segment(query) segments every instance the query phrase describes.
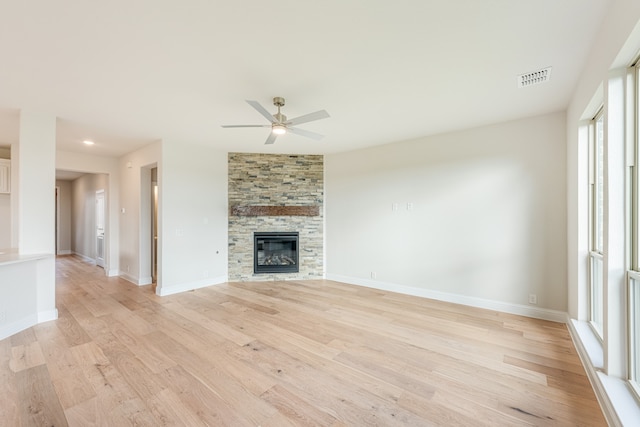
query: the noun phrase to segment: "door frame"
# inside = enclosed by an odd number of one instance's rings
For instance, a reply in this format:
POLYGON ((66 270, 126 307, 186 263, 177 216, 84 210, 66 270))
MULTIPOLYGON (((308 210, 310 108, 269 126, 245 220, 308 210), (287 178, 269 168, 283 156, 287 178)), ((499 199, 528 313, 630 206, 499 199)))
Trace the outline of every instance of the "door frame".
POLYGON ((106 231, 107 219, 106 211, 107 203, 107 198, 105 189, 100 189, 95 191, 95 208, 94 215, 95 221, 94 225, 95 249, 95 262, 97 266, 105 268, 107 248, 107 235, 106 231), (102 235, 98 236, 98 218, 100 213, 98 207, 98 199, 102 197, 102 210, 101 214, 102 218, 102 235), (102 258, 99 257, 99 237, 102 237, 102 258))

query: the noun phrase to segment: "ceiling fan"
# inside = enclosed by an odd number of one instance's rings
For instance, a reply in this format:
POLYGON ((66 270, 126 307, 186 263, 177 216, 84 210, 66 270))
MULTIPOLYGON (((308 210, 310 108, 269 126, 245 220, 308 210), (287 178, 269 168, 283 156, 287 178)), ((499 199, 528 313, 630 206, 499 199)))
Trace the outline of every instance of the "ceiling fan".
POLYGON ((280 97, 273 97, 273 103, 278 109, 277 113, 272 115, 257 101, 249 100, 245 101, 255 109, 271 123, 270 125, 222 125, 223 128, 263 127, 273 129, 264 144, 273 144, 278 136, 289 132, 317 140, 321 140, 324 136, 314 132, 293 127, 300 124, 331 117, 325 110, 321 110, 291 119, 288 119, 280 110, 285 104, 284 98, 280 97))

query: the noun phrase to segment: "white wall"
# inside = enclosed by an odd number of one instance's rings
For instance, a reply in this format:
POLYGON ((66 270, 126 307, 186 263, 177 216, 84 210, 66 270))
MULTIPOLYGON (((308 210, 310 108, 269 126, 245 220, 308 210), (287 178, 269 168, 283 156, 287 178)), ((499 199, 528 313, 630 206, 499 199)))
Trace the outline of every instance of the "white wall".
POLYGON ((96 255, 96 233, 95 224, 96 214, 95 209, 96 201, 96 191, 101 190, 105 190, 105 197, 107 201, 110 199, 108 184, 108 176, 104 174, 86 174, 74 180, 71 184, 71 249, 74 253, 88 258, 95 259, 96 255))
POLYGON ((20 142, 17 147, 19 195, 18 200, 19 221, 18 228, 19 232, 18 245, 20 253, 30 254, 39 253, 54 253, 55 247, 54 225, 55 221, 55 170, 54 165, 56 121, 55 117, 43 114, 22 111, 20 117, 20 142))
POLYGON ((172 141, 162 141, 163 164, 159 169, 161 246, 160 252, 161 258, 157 294, 165 295, 227 281, 227 243, 228 225, 227 188, 227 153, 219 151, 211 147, 172 141))
POLYGON ((526 306, 530 294, 537 294, 537 308, 566 311, 567 303, 566 273, 565 122, 563 112, 353 152, 325 156, 326 189, 327 277, 352 283, 402 290, 422 294, 426 291, 526 306), (393 203, 398 203, 398 211, 393 211, 393 203))
POLYGON ((58 315, 55 305, 55 261, 53 256, 55 251, 55 150, 56 118, 46 114, 21 110, 20 117, 20 142, 12 148, 12 210, 16 194, 19 194, 17 213, 13 218, 17 218, 18 248, 20 254, 48 254, 36 264, 37 317, 39 322, 56 319, 58 315))
POLYGON ((141 285, 151 283, 150 267, 149 243, 141 239, 141 233, 149 227, 150 218, 146 215, 142 215, 141 209, 143 205, 148 206, 149 200, 147 196, 143 196, 142 175, 150 176, 150 167, 156 165, 161 169, 162 143, 158 141, 133 152, 129 153, 118 159, 120 182, 120 196, 119 231, 120 251, 119 255, 120 275, 133 283, 141 285))

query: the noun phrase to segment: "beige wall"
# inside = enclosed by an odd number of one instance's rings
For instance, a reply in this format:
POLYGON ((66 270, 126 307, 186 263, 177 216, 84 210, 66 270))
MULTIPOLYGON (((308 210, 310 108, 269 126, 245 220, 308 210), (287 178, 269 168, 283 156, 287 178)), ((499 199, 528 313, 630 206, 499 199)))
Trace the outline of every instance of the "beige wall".
POLYGON ((563 312, 567 310, 565 120, 563 112, 358 151, 325 156, 326 190, 326 229, 327 277, 338 280, 417 293, 424 296, 447 295, 457 302, 496 302, 493 308, 515 307, 527 310, 545 309, 563 312), (538 303, 535 307, 527 304, 530 293, 537 295, 538 303))
POLYGON ((216 149, 215 144, 191 144, 187 142, 164 140, 162 144, 162 162, 158 168, 158 177, 160 192, 160 257, 158 294, 165 295, 225 282, 228 276, 227 263, 227 153, 216 149))
POLYGON ((71 254, 71 181, 61 181, 57 180, 56 183, 58 190, 57 225, 57 254, 71 254))

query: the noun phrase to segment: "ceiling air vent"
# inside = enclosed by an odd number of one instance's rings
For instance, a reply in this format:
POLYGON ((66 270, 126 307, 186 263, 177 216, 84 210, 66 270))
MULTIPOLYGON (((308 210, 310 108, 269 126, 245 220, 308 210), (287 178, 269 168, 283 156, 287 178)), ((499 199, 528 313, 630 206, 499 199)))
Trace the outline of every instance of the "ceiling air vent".
POLYGON ((522 88, 547 82, 550 78, 552 67, 548 67, 530 73, 522 74, 517 76, 517 80, 518 88, 522 88))

